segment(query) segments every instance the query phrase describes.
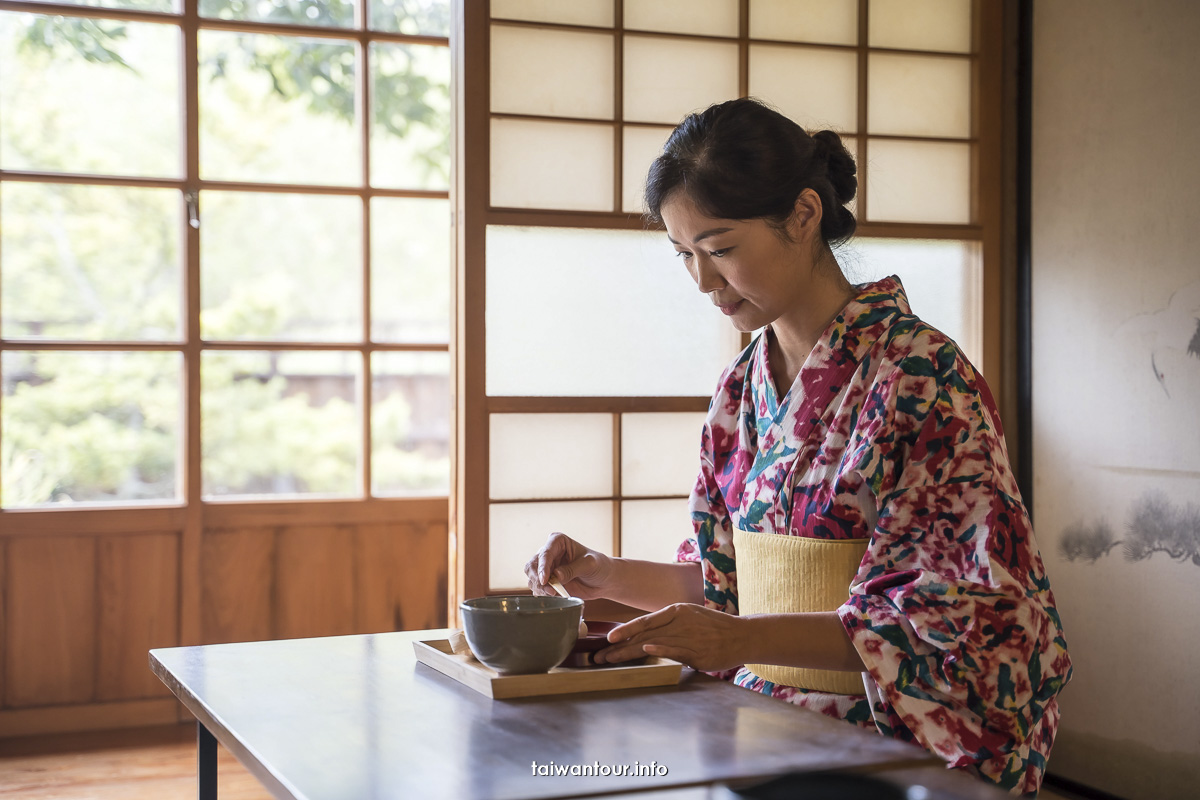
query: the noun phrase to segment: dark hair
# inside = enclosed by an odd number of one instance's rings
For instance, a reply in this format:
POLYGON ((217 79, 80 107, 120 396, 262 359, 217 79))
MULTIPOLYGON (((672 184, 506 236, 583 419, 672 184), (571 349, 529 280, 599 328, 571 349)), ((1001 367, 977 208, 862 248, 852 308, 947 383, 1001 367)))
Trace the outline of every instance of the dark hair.
POLYGON ((854 233, 857 221, 846 206, 857 194, 856 164, 836 133, 827 129, 811 135, 793 121, 756 99, 743 98, 718 104, 686 117, 676 128, 648 172, 645 196, 648 220, 661 224, 661 207, 675 190, 683 190, 706 216, 728 219, 763 219, 782 232, 802 191, 811 187, 819 196, 822 206, 821 235, 829 245, 841 243, 854 233))

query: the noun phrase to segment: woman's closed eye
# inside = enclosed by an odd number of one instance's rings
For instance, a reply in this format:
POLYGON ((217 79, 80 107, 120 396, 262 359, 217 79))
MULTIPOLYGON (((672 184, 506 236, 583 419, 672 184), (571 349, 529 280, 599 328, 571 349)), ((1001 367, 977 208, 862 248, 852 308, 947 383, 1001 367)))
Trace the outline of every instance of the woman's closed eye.
MULTIPOLYGON (((722 258, 729 254, 733 248, 731 247, 727 247, 709 251, 708 254, 710 258, 722 258)), ((693 257, 693 253, 689 251, 676 251, 676 255, 686 261, 693 257)))

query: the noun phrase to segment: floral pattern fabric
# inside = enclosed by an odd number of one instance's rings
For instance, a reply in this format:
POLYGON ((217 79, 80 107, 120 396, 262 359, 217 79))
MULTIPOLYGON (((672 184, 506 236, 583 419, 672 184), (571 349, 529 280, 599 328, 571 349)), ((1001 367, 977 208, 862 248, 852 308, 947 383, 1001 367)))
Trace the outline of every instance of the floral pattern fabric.
POLYGON ((912 742, 1015 793, 1037 792, 1059 720, 1057 695, 1071 676, 1071 663, 1050 586, 1009 464, 997 410, 986 383, 950 339, 913 316, 898 277, 866 285, 828 326, 790 388, 781 399, 771 379, 767 333, 757 338, 725 372, 711 404, 703 435, 700 477, 689 501, 696 535, 681 545, 676 559, 702 563, 705 606, 736 615, 739 607, 733 529, 830 539, 869 538, 868 550, 837 614, 867 668, 862 695, 835 695, 769 683, 743 667, 720 674, 739 685, 912 742))

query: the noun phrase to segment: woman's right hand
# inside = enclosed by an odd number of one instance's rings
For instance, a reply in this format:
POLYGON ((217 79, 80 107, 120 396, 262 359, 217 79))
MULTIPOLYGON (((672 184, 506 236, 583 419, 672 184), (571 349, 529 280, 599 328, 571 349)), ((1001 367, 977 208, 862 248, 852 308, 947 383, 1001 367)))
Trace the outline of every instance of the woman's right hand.
POLYGON ((586 599, 604 597, 612 572, 613 560, 605 554, 589 549, 562 533, 551 534, 539 552, 526 563, 524 570, 534 595, 558 595, 549 582, 556 579, 574 596, 586 599))

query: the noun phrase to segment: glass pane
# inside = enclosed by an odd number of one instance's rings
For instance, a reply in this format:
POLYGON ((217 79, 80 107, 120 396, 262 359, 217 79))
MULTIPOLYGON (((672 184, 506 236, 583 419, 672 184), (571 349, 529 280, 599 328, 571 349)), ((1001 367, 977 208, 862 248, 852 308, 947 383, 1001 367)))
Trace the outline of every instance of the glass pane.
POLYGON ((970 135, 971 77, 970 63, 966 58, 871 54, 869 58, 868 93, 868 124, 870 133, 921 136, 966 137, 970 135))
POLYGON ((760 39, 853 45, 858 43, 858 0, 750 0, 749 15, 750 37, 760 39))
POLYGON ((522 589, 528 586, 523 569, 525 564, 542 546, 552 532, 562 532, 588 547, 607 554, 612 554, 613 528, 613 503, 609 501, 571 501, 565 502, 491 504, 489 518, 489 582, 491 590, 522 589))
POLYGON ((181 197, 177 190, 7 182, 0 184, 0 312, 4 337, 91 340, 179 340, 182 302, 180 257, 181 197))
POLYGON ((371 201, 371 323, 373 340, 383 342, 424 343, 444 343, 449 341, 451 273, 450 248, 450 212, 448 200, 375 197, 371 201))
POLYGON ((449 187, 450 95, 450 53, 448 47, 372 43, 370 47, 372 98, 371 159, 371 182, 373 186, 391 188, 443 189, 449 187))
POLYGON ((361 430, 357 400, 362 356, 353 352, 295 352, 205 351, 201 358, 202 458, 204 496, 357 495, 361 430))
POLYGON ((201 30, 199 36, 200 169, 205 179, 333 184, 358 184, 361 180, 361 144, 356 121, 356 59, 354 43, 345 40, 303 38, 201 30))
POLYGON ((368 0, 369 26, 375 30, 415 35, 449 36, 451 17, 451 3, 447 0, 368 0))
POLYGON ((516 19, 593 26, 612 27, 614 23, 613 0, 573 0, 566 2, 559 0, 492 0, 490 4, 491 16, 496 19, 516 19))
POLYGON ((704 412, 676 412, 672 413, 623 413, 621 422, 622 458, 621 475, 622 479, 621 494, 627 496, 688 495, 694 486, 699 469, 699 456, 702 430, 706 416, 704 412))
POLYGON ((573 210, 611 211, 613 207, 614 130, 608 125, 560 123, 519 120, 492 119, 491 124, 491 204, 496 207, 539 208, 573 210))
POLYGON ((749 57, 749 94, 771 103, 783 113, 808 130, 829 129, 852 132, 857 130, 857 54, 851 51, 767 45, 751 45, 749 57))
POLYGON ((624 118, 632 121, 676 124, 687 114, 738 96, 738 61, 736 44, 645 36, 626 36, 624 43, 624 63, 623 80, 624 118))
POLYGON ((3 353, 2 451, 3 505, 10 508, 63 504, 179 500, 178 479, 180 472, 182 402, 181 389, 181 356, 177 353, 139 352, 135 353, 10 351, 3 353))
POLYGON ((494 24, 491 31, 490 79, 491 93, 491 110, 495 112, 566 117, 609 119, 613 117, 614 44, 612 34, 547 30, 494 24))
POLYGON ((971 45, 971 0, 871 0, 868 16, 868 40, 871 47, 961 52, 969 52, 971 45))
POLYGON ((530 499, 611 496, 613 492, 613 418, 611 414, 564 414, 494 414, 490 416, 490 496, 494 499, 530 499))
POLYGON ((651 164, 660 154, 673 129, 635 126, 627 126, 623 128, 622 203, 623 210, 630 213, 642 213, 644 209, 644 195, 646 175, 651 164))
POLYGON ((621 502, 621 557, 660 562, 673 562, 676 551, 682 541, 693 534, 687 499, 625 501, 621 502))
POLYGON ((891 275, 899 275, 915 314, 956 341, 974 364, 980 368, 982 351, 982 293, 981 256, 979 243, 966 241, 854 238, 836 254, 850 282, 858 284, 875 281, 891 275))
POLYGON ((649 231, 492 226, 487 232, 487 392, 491 395, 562 396, 710 396, 721 372, 740 348, 737 334, 716 308, 695 287, 663 233, 649 231))
POLYGON ((181 139, 180 29, 170 25, 0 12, 0 169, 139 176, 178 177, 182 170, 181 139))
POLYGON ((314 341, 345 341, 362 339, 362 202, 356 197, 297 194, 206 191, 200 196, 204 235, 201 240, 201 336, 207 340, 314 341))
POLYGON ((356 0, 271 0, 267 2, 257 2, 253 0, 199 0, 199 14, 204 17, 234 20, 317 26, 349 27, 354 25, 356 0))
POLYGON ((29 0, 33 2, 51 2, 72 5, 133 10, 140 11, 179 12, 180 3, 176 0, 29 0))
POLYGON ((739 20, 738 0, 624 0, 624 25, 627 29, 737 37, 739 20))
POLYGON ((447 495, 449 490, 450 462, 449 446, 450 426, 449 354, 437 352, 377 352, 372 355, 372 492, 377 495, 447 495))
POLYGON ((948 223, 969 223, 971 219, 971 152, 968 144, 868 140, 868 218, 873 221, 885 221, 948 223))

